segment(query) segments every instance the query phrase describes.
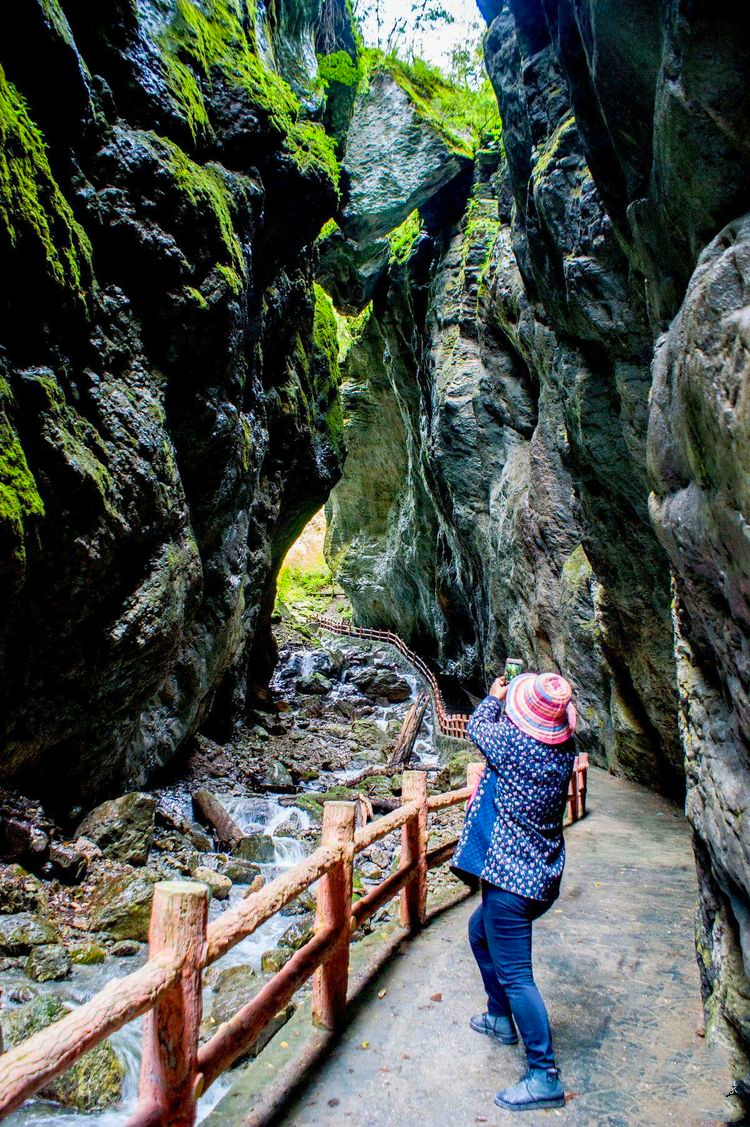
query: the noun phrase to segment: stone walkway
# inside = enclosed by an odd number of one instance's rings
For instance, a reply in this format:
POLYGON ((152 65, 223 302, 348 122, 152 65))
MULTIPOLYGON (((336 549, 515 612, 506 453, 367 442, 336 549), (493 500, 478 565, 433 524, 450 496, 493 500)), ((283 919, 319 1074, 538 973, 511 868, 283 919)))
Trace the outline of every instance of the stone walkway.
POLYGON ((738 1117, 723 1094, 730 1088, 728 1053, 698 1036, 701 1020, 697 971, 692 948, 692 921, 696 891, 688 827, 673 806, 633 784, 590 771, 590 817, 567 832, 568 861, 562 898, 535 929, 537 978, 549 1006, 559 1062, 569 1095, 566 1109, 520 1116, 498 1110, 492 1103, 494 1091, 516 1079, 525 1066, 521 1048, 504 1048, 468 1030, 468 1018, 484 1006, 480 981, 466 944, 466 922, 476 900, 472 899, 442 916, 391 960, 364 993, 344 1034, 277 1124, 287 1127, 391 1127, 521 1123, 528 1127, 560 1121, 592 1127, 723 1124, 738 1117))

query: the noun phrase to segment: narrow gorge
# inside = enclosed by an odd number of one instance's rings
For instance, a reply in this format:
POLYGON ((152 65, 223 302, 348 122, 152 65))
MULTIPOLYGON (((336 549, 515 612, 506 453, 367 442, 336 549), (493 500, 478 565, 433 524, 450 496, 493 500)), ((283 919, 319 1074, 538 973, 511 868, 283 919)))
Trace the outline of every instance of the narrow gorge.
MULTIPOLYGON (((121 796, 175 786, 160 834, 178 834, 165 852, 216 853, 179 804, 207 764, 223 764, 277 799, 322 776, 321 795, 344 780, 348 736, 379 745, 396 734, 417 684, 386 652, 317 646, 280 619, 276 578, 292 544, 325 505, 325 558, 359 625, 392 629, 451 682, 480 697, 510 654, 532 669, 563 671, 576 690, 580 747, 598 765, 687 806, 700 888, 695 940, 708 1035, 730 1044, 738 1093, 750 1102, 750 593, 748 382, 750 373, 750 16, 728 0, 706 7, 687 0, 482 0, 484 73, 466 86, 432 67, 366 47, 348 0, 22 0, 0 39, 0 704, 1 922, 67 880, 56 838, 93 837, 107 854, 106 832, 83 819, 104 802, 120 833, 132 821, 121 796), (317 722, 334 726, 326 753, 300 751, 317 722), (35 846, 28 810, 45 829, 35 846), (274 759, 274 735, 292 751, 274 759)), ((250 827, 284 824, 284 810, 236 807, 250 827)), ((311 796, 295 810, 300 841, 321 810, 311 796)), ((155 810, 141 801, 135 821, 152 841, 155 810)), ((13 974, 23 944, 0 950, 13 974)), ((367 862, 386 872, 391 856, 367 862)))

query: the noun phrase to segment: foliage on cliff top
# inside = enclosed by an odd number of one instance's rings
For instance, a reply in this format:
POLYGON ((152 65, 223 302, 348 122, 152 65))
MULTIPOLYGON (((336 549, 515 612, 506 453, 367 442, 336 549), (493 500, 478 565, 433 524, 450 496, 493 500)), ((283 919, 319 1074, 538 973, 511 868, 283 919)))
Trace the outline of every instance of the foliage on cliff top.
POLYGON ((407 62, 393 55, 385 55, 379 50, 372 48, 363 52, 364 65, 368 77, 379 71, 389 73, 407 94, 418 112, 438 130, 450 146, 463 155, 472 157, 478 149, 500 143, 502 128, 496 99, 489 80, 485 80, 477 89, 451 80, 438 68, 418 59, 407 62))
POLYGON ((176 13, 158 36, 166 80, 174 99, 181 107, 194 138, 209 131, 209 114, 202 89, 220 78, 227 86, 243 93, 265 120, 266 126, 280 135, 283 149, 302 173, 313 171, 326 176, 338 193, 339 183, 339 166, 334 152, 333 141, 319 124, 301 119, 302 108, 299 100, 288 84, 264 62, 259 53, 256 24, 257 14, 254 0, 206 0, 201 7, 195 0, 177 0, 176 13))
POLYGON ((0 66, 0 245, 7 244, 30 259, 39 258, 41 269, 55 284, 72 295, 76 301, 84 304, 91 279, 91 248, 84 230, 77 222, 51 171, 43 136, 29 115, 26 104, 0 66))

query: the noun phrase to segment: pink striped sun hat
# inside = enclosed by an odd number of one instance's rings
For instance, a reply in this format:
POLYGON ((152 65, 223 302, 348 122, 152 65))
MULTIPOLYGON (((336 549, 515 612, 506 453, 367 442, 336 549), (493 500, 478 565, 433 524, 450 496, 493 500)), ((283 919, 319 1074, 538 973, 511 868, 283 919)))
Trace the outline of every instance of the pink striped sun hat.
POLYGON ((509 719, 524 733, 546 744, 555 745, 563 743, 573 735, 576 725, 576 712, 571 700, 573 691, 567 680, 555 673, 525 673, 514 678, 510 683, 505 699, 505 712, 509 719))

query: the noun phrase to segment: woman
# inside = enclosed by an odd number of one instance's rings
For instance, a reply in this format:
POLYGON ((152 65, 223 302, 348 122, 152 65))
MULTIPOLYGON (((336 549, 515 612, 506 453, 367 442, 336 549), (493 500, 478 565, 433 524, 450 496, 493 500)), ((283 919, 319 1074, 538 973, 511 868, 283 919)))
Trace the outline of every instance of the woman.
POLYGON ((496 679, 484 701, 477 708, 469 721, 468 735, 488 761, 470 805, 451 866, 462 878, 481 882, 482 901, 469 921, 469 938, 488 997, 487 1012, 471 1018, 471 1028, 504 1044, 517 1044, 519 1032, 526 1047, 528 1070, 518 1083, 496 1094, 495 1104, 511 1111, 564 1106, 564 1093, 554 1058, 548 1014, 532 974, 532 923, 548 910, 558 895, 565 859, 562 822, 575 755, 573 736, 576 719, 569 682, 557 674, 524 673, 507 684, 503 678, 496 679))

